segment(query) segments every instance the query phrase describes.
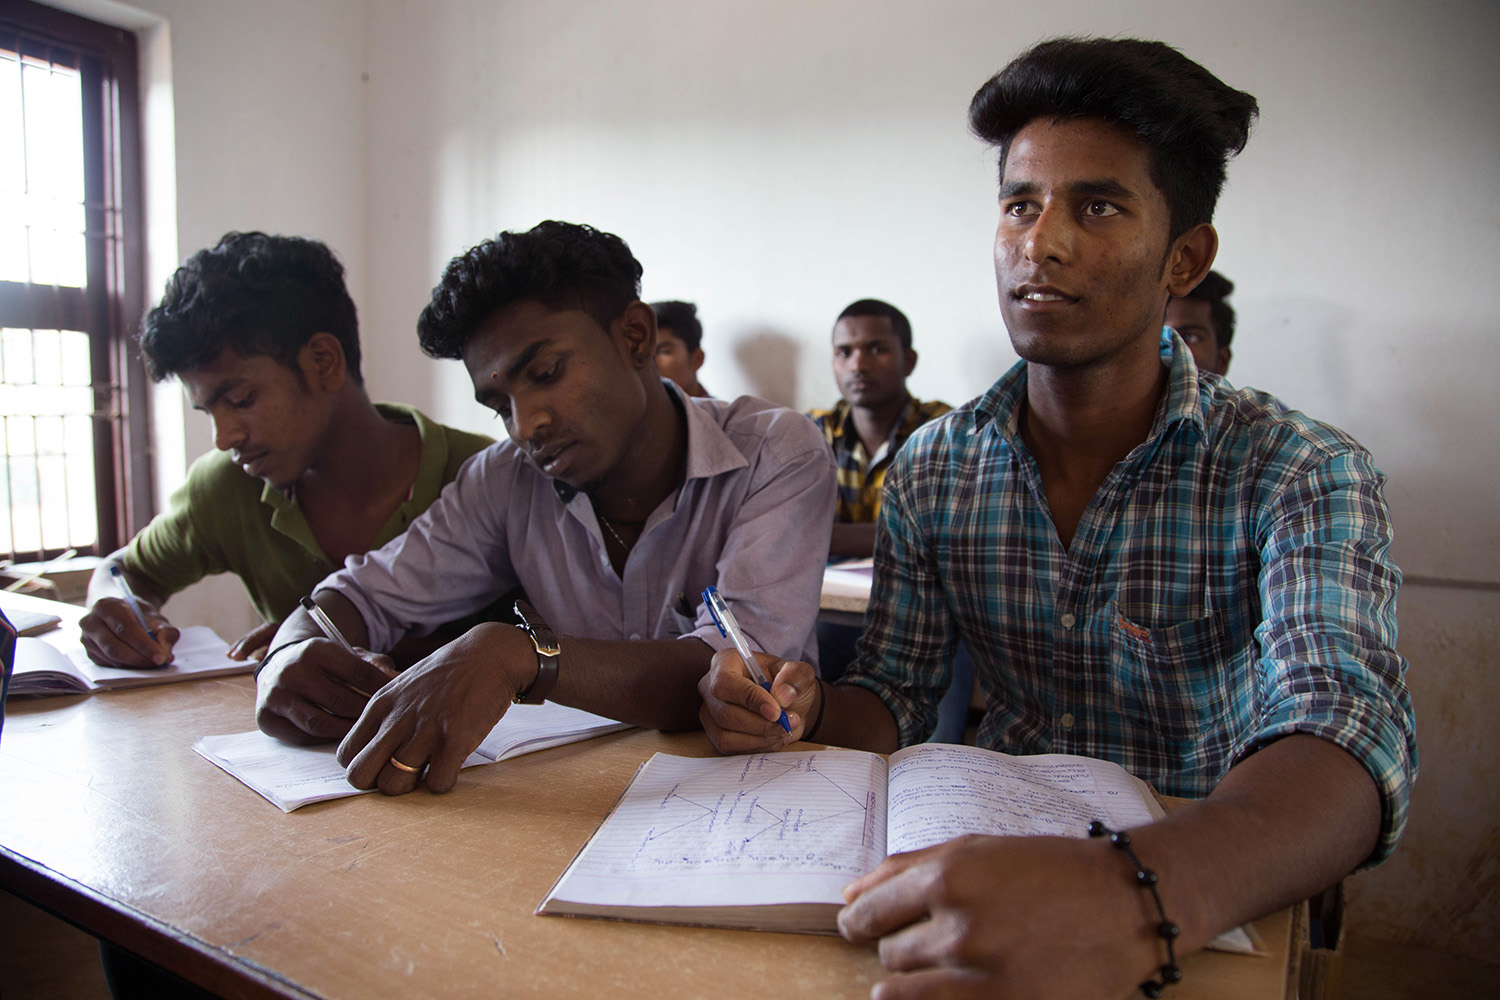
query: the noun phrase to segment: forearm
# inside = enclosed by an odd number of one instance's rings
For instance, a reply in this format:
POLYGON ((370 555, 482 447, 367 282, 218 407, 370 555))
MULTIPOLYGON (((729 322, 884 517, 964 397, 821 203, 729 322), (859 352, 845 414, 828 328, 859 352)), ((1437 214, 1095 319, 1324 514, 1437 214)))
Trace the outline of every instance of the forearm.
POLYGON ((873 554, 876 534, 876 525, 872 522, 867 523, 835 523, 832 527, 830 554, 834 556, 861 558, 868 558, 873 554))
MULTIPOLYGON (((898 730, 894 717, 881 698, 868 688, 852 685, 820 682, 823 716, 812 739, 816 742, 880 753, 891 753, 899 748, 898 730)), ((819 709, 814 704, 808 724, 812 725, 819 709)))
MULTIPOLYGON (((564 637, 558 640, 562 650, 557 681, 550 700, 647 728, 670 730, 699 728, 697 682, 707 671, 714 651, 699 639, 617 641, 564 637)), ((533 665, 527 677, 535 677, 533 649, 533 665)))
POLYGON ((1315 894, 1345 876, 1370 855, 1380 834, 1381 806, 1375 784, 1361 764, 1335 744, 1307 734, 1291 734, 1234 766, 1208 798, 1178 810, 1162 822, 1131 832, 1141 863, 1158 871, 1166 913, 1182 927, 1181 950, 1194 951, 1226 929, 1315 894))
MULTIPOLYGON (((324 588, 316 594, 314 601, 335 625, 350 644, 357 647, 368 648, 369 635, 364 621, 352 603, 335 591, 324 588)), ((269 646, 273 650, 309 638, 324 637, 325 633, 316 621, 300 606, 280 626, 269 646)))
POLYGON ((86 599, 89 606, 106 597, 123 597, 122 590, 111 574, 111 567, 118 567, 138 599, 148 610, 159 611, 166 599, 166 595, 160 593, 154 582, 127 567, 122 558, 124 550, 120 549, 112 553, 96 567, 90 578, 86 599))

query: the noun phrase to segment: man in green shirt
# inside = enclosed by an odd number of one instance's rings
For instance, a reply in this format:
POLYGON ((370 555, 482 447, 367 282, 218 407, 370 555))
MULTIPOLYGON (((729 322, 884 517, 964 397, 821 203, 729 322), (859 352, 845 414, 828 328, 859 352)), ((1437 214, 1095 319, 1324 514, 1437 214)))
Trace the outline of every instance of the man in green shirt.
POLYGON ((410 407, 372 403, 363 388, 355 307, 344 285, 342 267, 327 247, 317 241, 255 233, 228 233, 215 247, 195 253, 170 279, 162 303, 148 313, 139 342, 152 378, 179 377, 194 406, 212 418, 217 451, 199 458, 164 512, 97 570, 89 586, 90 611, 83 620, 84 645, 95 662, 144 668, 168 663, 178 634, 159 610, 169 596, 211 573, 238 574, 264 623, 234 643, 231 656, 256 657, 297 602, 350 555, 363 553, 399 535, 438 495, 466 458, 490 444, 490 439, 436 424, 410 407), (136 618, 109 571, 117 565, 138 597, 155 640, 136 618))

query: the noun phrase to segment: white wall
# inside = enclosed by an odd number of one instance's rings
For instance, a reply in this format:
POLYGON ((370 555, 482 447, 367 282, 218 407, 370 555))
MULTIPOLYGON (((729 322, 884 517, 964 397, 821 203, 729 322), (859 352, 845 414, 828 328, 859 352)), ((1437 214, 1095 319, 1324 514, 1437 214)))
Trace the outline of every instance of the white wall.
MULTIPOLYGON (((170 23, 177 148, 177 238, 183 255, 237 226, 300 233, 327 240, 345 259, 362 319, 367 378, 376 397, 413 402, 441 418, 496 433, 456 365, 418 357, 413 322, 446 261, 483 237, 552 217, 588 222, 624 235, 645 265, 645 296, 696 299, 707 324, 705 382, 721 396, 750 390, 803 408, 834 399, 825 341, 833 316, 857 296, 889 297, 912 316, 922 357, 913 391, 957 403, 980 392, 1014 360, 995 306, 989 249, 995 217, 993 155, 966 133, 967 100, 988 76, 1035 39, 1064 32, 1162 37, 1261 100, 1262 119, 1220 202, 1221 269, 1238 283, 1234 377, 1355 433, 1389 475, 1399 561, 1410 575, 1500 583, 1500 449, 1496 449, 1500 235, 1500 10, 1492 1, 1268 0, 1253 5, 1181 0, 896 3, 889 0, 561 0, 497 3, 480 0, 263 0, 254 4, 140 0, 170 23)), ((1417 588, 1403 598, 1403 646, 1411 657, 1420 725, 1441 737, 1424 743, 1423 778, 1407 844, 1363 892, 1380 931, 1431 944, 1467 902, 1489 916, 1445 944, 1500 961, 1494 950, 1500 830, 1472 817, 1500 815, 1500 793, 1479 766, 1500 751, 1499 692, 1470 682, 1500 670, 1494 643, 1500 593, 1417 588)), ((209 446, 204 422, 189 413, 186 456, 209 446)))

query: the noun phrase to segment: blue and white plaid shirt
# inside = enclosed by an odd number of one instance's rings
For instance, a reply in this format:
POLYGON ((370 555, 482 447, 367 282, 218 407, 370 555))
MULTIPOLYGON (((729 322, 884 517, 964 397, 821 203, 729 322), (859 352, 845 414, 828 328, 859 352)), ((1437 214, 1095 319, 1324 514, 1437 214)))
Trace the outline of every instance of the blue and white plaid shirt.
POLYGON ((1394 650, 1399 571, 1389 558, 1391 531, 1379 474, 1366 451, 1347 434, 1283 407, 1274 397, 1198 374, 1185 344, 1164 330, 1164 359, 1171 358, 1169 383, 1147 440, 1115 467, 1083 514, 1070 547, 1062 546, 1050 518, 1036 463, 1020 437, 1017 420, 1026 397, 1026 364, 1020 362, 983 396, 920 428, 901 451, 888 475, 875 557, 875 586, 858 659, 843 680, 874 690, 894 714, 903 745, 921 741, 933 730, 956 644, 966 642, 987 707, 978 744, 1011 753, 1070 753, 1114 760, 1167 795, 1205 797, 1235 762, 1279 736, 1305 731, 1340 745, 1365 765, 1381 790, 1383 835, 1371 862, 1385 858, 1401 835, 1417 764, 1413 710, 1404 678, 1407 662, 1394 650))

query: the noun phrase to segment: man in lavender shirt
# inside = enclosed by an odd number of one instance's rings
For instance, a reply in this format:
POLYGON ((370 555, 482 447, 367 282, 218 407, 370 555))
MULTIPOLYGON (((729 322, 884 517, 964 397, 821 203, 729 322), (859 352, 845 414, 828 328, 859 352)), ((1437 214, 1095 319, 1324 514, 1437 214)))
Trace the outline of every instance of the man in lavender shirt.
POLYGON ((502 233, 451 262, 418 324, 422 347, 429 355, 463 359, 478 398, 504 421, 510 439, 479 453, 398 541, 348 562, 318 586, 313 598, 352 644, 376 651, 480 608, 519 585, 528 595, 530 631, 498 623, 482 624, 389 681, 377 657, 360 658, 329 639, 301 609, 284 623, 258 673, 257 723, 268 734, 297 743, 343 739, 338 755, 354 785, 399 795, 424 782, 434 792, 452 788, 461 764, 514 701, 552 700, 649 728, 697 727, 698 683, 716 649, 727 647, 700 599, 706 585, 718 587, 753 645, 778 656, 807 659, 815 654, 814 624, 835 490, 834 466, 817 429, 799 414, 748 396, 730 402, 686 397, 657 374, 655 313, 639 299, 640 266, 620 238, 584 226, 546 221, 526 233, 502 233))

